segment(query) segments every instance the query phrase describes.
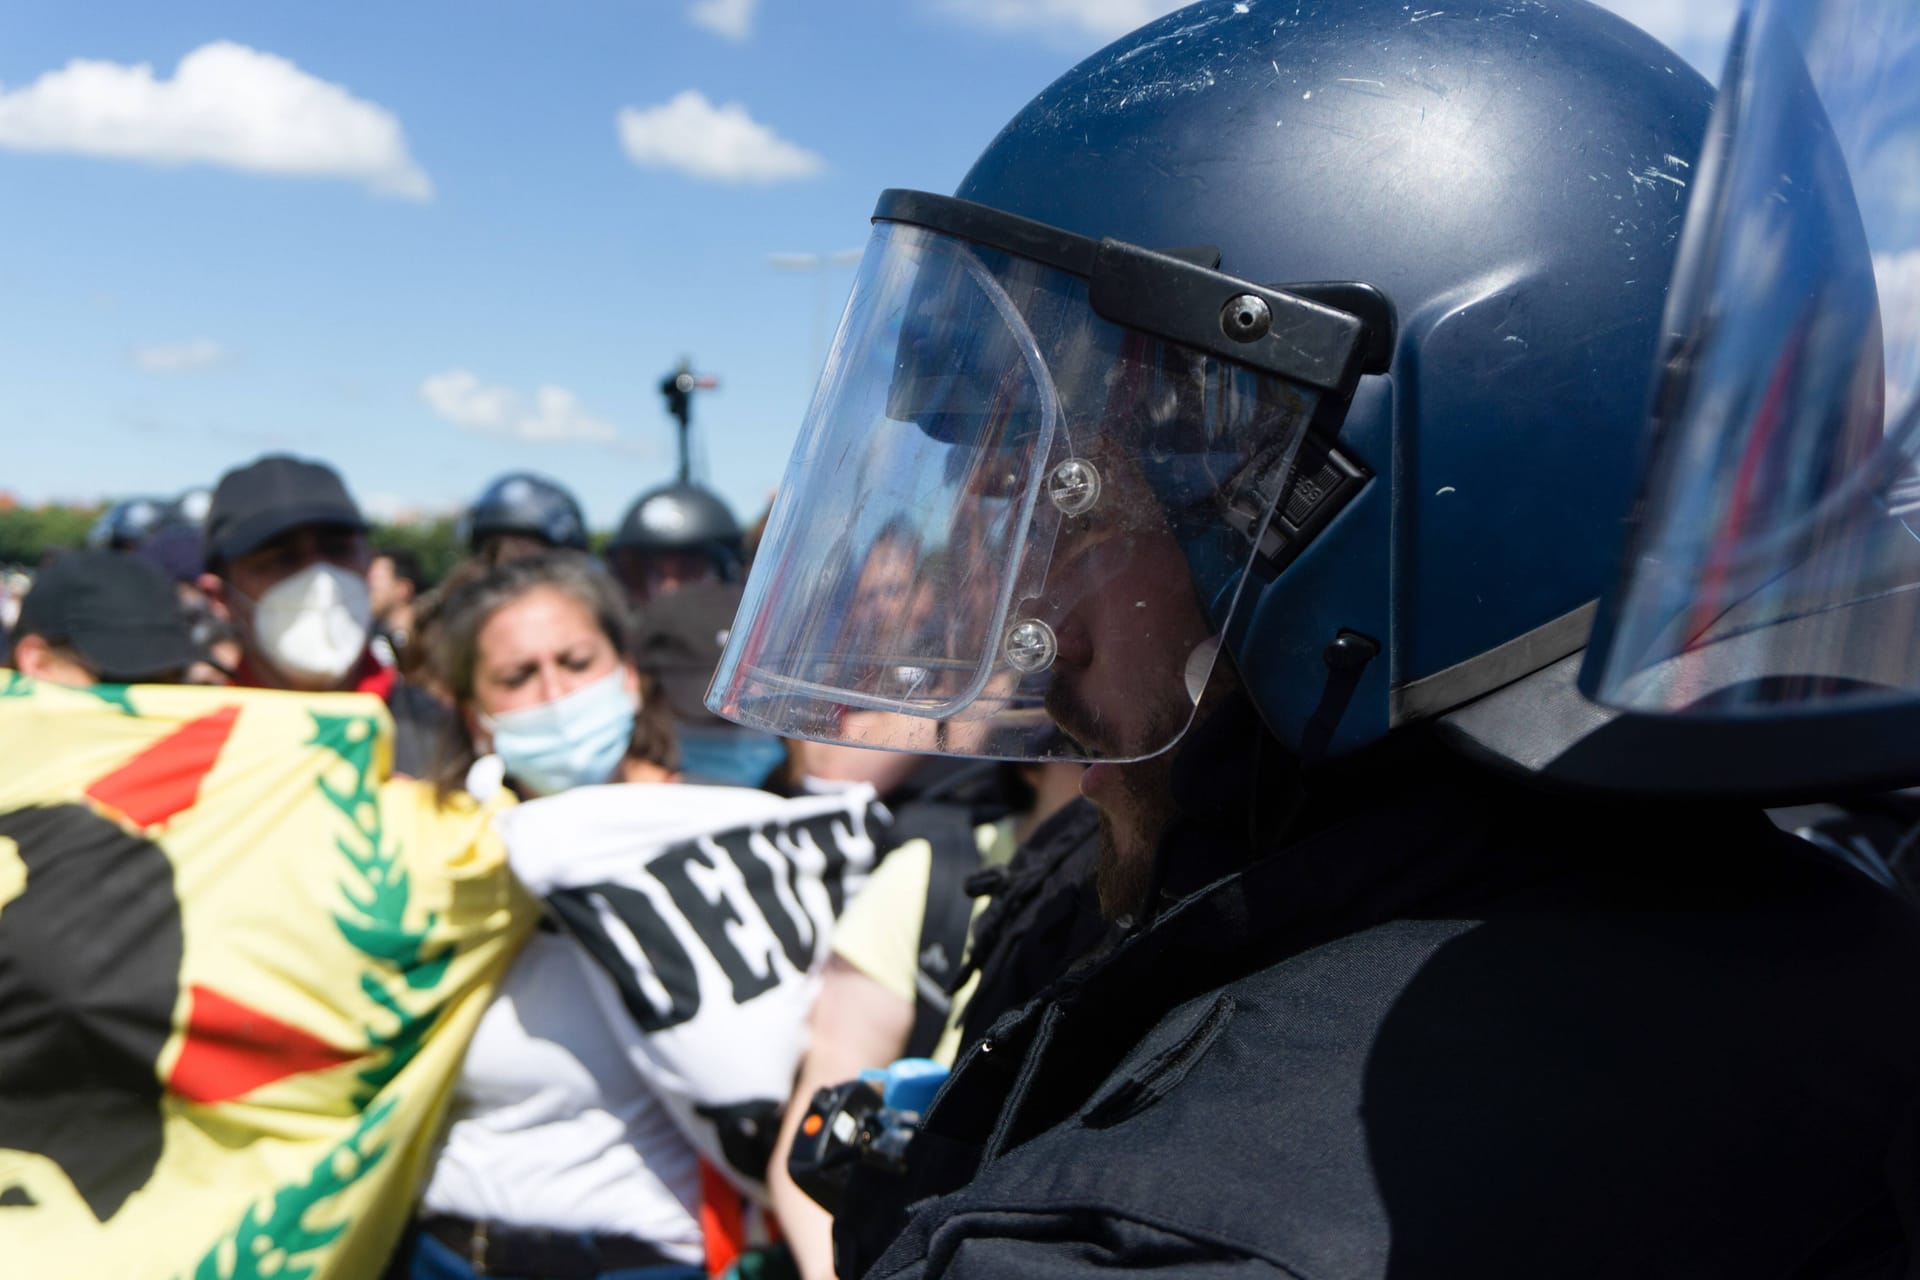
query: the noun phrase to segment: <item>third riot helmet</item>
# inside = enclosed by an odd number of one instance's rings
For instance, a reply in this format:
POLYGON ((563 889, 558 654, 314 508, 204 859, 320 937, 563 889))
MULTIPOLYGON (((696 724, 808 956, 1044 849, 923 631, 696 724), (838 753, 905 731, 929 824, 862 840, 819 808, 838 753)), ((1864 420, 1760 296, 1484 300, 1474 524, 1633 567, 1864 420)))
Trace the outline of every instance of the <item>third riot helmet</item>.
POLYGON ((629 591, 641 600, 656 592, 647 582, 665 565, 672 565, 675 580, 712 578, 722 582, 737 582, 742 568, 742 530, 732 513, 718 496, 699 485, 675 483, 645 492, 630 505, 606 547, 607 558, 629 591))

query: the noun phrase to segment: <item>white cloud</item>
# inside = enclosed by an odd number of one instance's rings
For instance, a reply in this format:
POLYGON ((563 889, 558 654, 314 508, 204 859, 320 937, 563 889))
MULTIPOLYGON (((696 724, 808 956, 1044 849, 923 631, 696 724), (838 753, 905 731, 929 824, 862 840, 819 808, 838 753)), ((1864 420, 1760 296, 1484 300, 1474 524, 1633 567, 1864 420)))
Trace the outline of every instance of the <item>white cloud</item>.
POLYGON ((573 392, 557 386, 541 386, 530 401, 511 388, 485 385, 472 373, 461 368, 425 378, 420 388, 420 397, 437 416, 456 426, 486 434, 533 442, 615 443, 618 433, 613 426, 587 413, 573 392))
POLYGON ((779 138, 771 129, 751 119, 742 103, 714 105, 695 89, 683 90, 665 104, 647 108, 624 107, 617 115, 617 128, 624 151, 636 166, 677 170, 700 179, 731 183, 767 183, 812 177, 823 171, 826 162, 819 154, 779 138))
POLYGON ((1601 5, 1633 23, 1671 48, 1709 80, 1718 80, 1738 10, 1738 0, 1686 0, 1685 4, 1671 0, 1597 0, 1601 5))
MULTIPOLYGON (((1866 154, 1851 157, 1855 190, 1869 235, 1878 244, 1906 246, 1920 236, 1920 136, 1916 136, 1910 124, 1887 119, 1851 122, 1852 142, 1866 154)), ((1905 102, 1887 104, 1887 115, 1910 109, 1905 102)))
POLYGON ((955 17, 980 25, 1018 32, 1034 32, 1063 38, 1093 37, 1104 41, 1114 39, 1180 7, 1189 0, 937 0, 939 8, 955 17))
POLYGON ((208 164, 281 176, 335 178, 360 182, 378 193, 420 201, 432 197, 432 183, 410 157, 401 127, 391 112, 305 72, 286 58, 225 41, 206 44, 183 57, 172 80, 157 79, 151 65, 77 59, 21 88, 0 91, 0 147, 132 160, 159 165, 208 164))
POLYGON ((1920 247, 1899 253, 1876 254, 1873 260, 1880 301, 1886 364, 1887 401, 1886 409, 1890 426, 1904 413, 1913 412, 1920 399, 1920 247))
POLYGON ((687 14, 691 21, 727 39, 741 42, 750 36, 758 0, 696 0, 687 14))
POLYGON ((131 353, 131 359, 136 368, 148 373, 169 374, 204 370, 226 362, 231 354, 218 343, 210 339, 201 338, 182 343, 146 345, 134 348, 131 353))

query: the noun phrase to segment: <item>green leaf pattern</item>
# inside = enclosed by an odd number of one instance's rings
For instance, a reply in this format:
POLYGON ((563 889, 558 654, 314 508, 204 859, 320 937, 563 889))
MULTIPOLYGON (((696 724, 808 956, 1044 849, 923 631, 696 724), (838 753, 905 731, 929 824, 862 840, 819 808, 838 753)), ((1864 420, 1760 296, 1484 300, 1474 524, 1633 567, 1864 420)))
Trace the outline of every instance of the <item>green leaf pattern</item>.
POLYGON ((257 1204, 202 1257, 193 1280, 309 1280, 318 1264, 315 1252, 331 1245, 346 1229, 345 1221, 316 1226, 309 1221, 315 1209, 342 1193, 386 1156, 389 1148, 372 1134, 398 1103, 398 1097, 376 1098, 416 1056, 436 1017, 411 1014, 388 987, 395 975, 412 991, 431 990, 444 979, 455 949, 449 944, 430 950, 427 943, 437 918, 429 912, 418 929, 406 926, 411 884, 400 860, 401 849, 387 840, 373 770, 377 732, 373 717, 316 715, 312 743, 330 751, 351 776, 343 786, 323 775, 316 786, 346 823, 334 844, 344 863, 340 884, 342 903, 332 917, 344 939, 367 959, 358 984, 375 1009, 364 1029, 370 1047, 369 1066, 358 1073, 353 1103, 365 1110, 356 1129, 321 1160, 304 1183, 281 1188, 267 1205, 257 1204))
POLYGON ((395 1107, 398 1099, 388 1099, 366 1110, 354 1130, 317 1163, 304 1183, 279 1189, 268 1207, 255 1206, 247 1211, 240 1224, 203 1256, 194 1272, 194 1280, 310 1280, 317 1268, 311 1254, 332 1244, 347 1228, 343 1221, 318 1226, 307 1221, 309 1213, 317 1206, 341 1193, 382 1161, 388 1151, 384 1144, 375 1144, 370 1134, 395 1107))

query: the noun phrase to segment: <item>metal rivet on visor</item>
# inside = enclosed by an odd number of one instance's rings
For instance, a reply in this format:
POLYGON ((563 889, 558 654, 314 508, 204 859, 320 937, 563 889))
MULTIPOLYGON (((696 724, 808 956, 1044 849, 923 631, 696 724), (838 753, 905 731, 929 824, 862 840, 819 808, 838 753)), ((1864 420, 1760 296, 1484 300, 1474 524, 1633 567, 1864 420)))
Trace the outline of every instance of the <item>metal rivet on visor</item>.
POLYGON ((1100 496, 1101 482, 1098 470, 1088 461, 1076 458, 1064 461, 1055 468, 1048 480, 1048 497, 1062 513, 1070 517, 1082 515, 1096 504, 1100 496))
POLYGON ((1052 665, 1057 654, 1057 641, 1053 630, 1045 623, 1036 619, 1028 619, 1015 624, 1008 632, 1004 646, 1007 662, 1016 670, 1028 674, 1044 671, 1052 665))
POLYGON ((1270 309, 1265 300, 1253 294, 1243 294, 1230 299, 1222 311, 1220 321, 1224 335, 1235 341, 1245 343, 1255 341, 1267 335, 1271 327, 1272 318, 1270 309))

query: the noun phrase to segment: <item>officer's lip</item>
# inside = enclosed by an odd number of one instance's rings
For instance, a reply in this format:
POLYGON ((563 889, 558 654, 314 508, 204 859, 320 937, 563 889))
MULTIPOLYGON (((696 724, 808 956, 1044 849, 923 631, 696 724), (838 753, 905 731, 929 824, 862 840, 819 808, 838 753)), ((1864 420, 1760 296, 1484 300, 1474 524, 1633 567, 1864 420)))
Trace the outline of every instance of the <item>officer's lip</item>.
POLYGON ((1103 741, 1100 737, 1085 730, 1056 720, 1056 726, 1064 736, 1074 744, 1082 758, 1097 761, 1112 757, 1117 753, 1110 744, 1103 741))

